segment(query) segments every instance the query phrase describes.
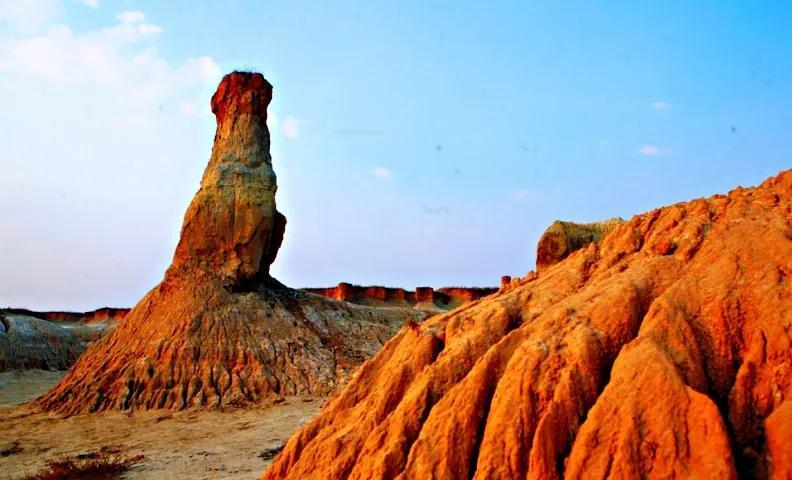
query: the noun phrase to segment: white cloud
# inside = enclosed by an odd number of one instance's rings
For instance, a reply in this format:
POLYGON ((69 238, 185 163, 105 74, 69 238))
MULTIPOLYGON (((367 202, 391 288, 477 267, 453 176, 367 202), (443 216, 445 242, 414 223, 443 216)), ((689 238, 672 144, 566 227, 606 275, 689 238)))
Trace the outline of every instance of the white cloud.
POLYGON ((0 0, 0 97, 3 101, 0 129, 8 140, 0 143, 0 219, 19 236, 0 239, 4 262, 0 270, 0 305, 25 305, 52 308, 88 308, 106 303, 129 305, 159 280, 172 255, 184 211, 197 186, 212 144, 209 97, 219 81, 220 69, 214 59, 196 53, 190 58, 164 58, 157 48, 166 35, 156 25, 156 18, 127 13, 101 27, 75 28, 61 20, 59 10, 81 14, 87 8, 75 1, 0 0), (99 225, 103 226, 103 235, 88 235, 99 225), (27 8, 7 9, 22 4, 27 8))
POLYGON ((277 128, 279 121, 278 123, 278 118, 276 114, 271 112, 268 112, 267 117, 267 125, 270 130, 277 128))
POLYGON ((133 10, 135 11, 124 11, 117 15, 117 19, 124 24, 132 24, 136 23, 141 22, 145 19, 145 14, 141 11, 133 10))
POLYGON ((392 174, 390 170, 384 167, 377 167, 371 171, 371 174, 377 178, 382 179, 391 178, 392 174))
POLYGON ((299 124, 299 120, 292 116, 287 116, 283 121, 281 126, 281 130, 284 136, 289 139, 295 140, 299 138, 300 134, 299 124))
POLYGON ((665 101, 661 100, 658 100, 651 103, 651 107, 654 109, 659 110, 668 110, 671 108, 671 104, 665 101))
POLYGON ((164 30, 162 28, 156 25, 150 24, 142 24, 138 26, 138 31, 143 35, 155 35, 160 33, 164 30))
POLYGON ((125 125, 143 125, 149 123, 146 118, 157 113, 168 101, 178 102, 177 97, 182 97, 179 107, 186 113, 197 110, 194 106, 201 87, 212 85, 219 79, 220 69, 211 58, 205 56, 186 60, 179 64, 172 64, 160 57, 151 43, 151 37, 162 31, 160 27, 142 22, 145 16, 141 11, 129 11, 118 15, 119 24, 90 32, 76 33, 67 25, 54 25, 41 34, 11 38, 5 50, 0 47, 0 72, 8 76, 25 76, 75 89, 79 88, 100 89, 93 93, 111 92, 118 103, 118 117, 125 125))
POLYGON ((80 3, 86 6, 93 8, 97 8, 99 3, 98 0, 76 0, 80 3))
POLYGON ((60 12, 60 2, 56 0, 0 0, 0 27, 4 24, 9 24, 14 30, 28 31, 32 31, 47 23, 52 21, 60 12))
POLYGON ((202 57, 187 59, 185 65, 190 71, 195 73, 201 80, 216 79, 220 77, 221 72, 220 68, 211 57, 205 56, 200 56, 202 57))
POLYGON ((180 102, 179 106, 182 112, 188 115, 194 116, 198 114, 198 108, 195 101, 189 101, 185 100, 185 101, 180 102))
POLYGON ((157 35, 163 31, 162 27, 148 23, 144 23, 146 16, 142 11, 123 11, 115 17, 119 20, 120 24, 110 29, 104 29, 107 33, 112 32, 115 36, 131 40, 141 36, 145 37, 157 35))
POLYGON ((668 149, 652 145, 647 144, 642 146, 638 149, 638 153, 645 156, 660 156, 669 154, 672 152, 668 149))
POLYGON ((532 198, 536 195, 534 191, 529 189, 524 188, 522 189, 518 189, 512 192, 511 197, 517 199, 527 199, 532 198))

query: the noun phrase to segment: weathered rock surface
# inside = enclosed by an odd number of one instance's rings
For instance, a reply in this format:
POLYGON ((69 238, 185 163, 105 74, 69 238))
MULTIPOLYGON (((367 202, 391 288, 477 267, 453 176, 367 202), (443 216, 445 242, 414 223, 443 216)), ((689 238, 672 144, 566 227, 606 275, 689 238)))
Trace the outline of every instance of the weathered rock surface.
POLYGON ((268 106, 272 98, 272 86, 259 74, 234 73, 226 76, 211 99, 211 108, 217 119, 217 127, 211 158, 202 178, 201 187, 193 199, 185 216, 180 239, 168 276, 191 276, 199 269, 209 276, 219 278, 231 288, 240 288, 269 279, 269 266, 274 261, 285 231, 286 218, 276 210, 275 199, 277 185, 270 154, 270 138, 266 123, 268 106))
POLYGON ((71 331, 51 322, 28 316, 0 312, 0 371, 19 369, 65 370, 73 364, 85 348, 85 344, 76 337, 71 331))
POLYGON ((608 233, 621 223, 624 223, 622 218, 614 218, 601 222, 596 222, 581 224, 572 222, 556 221, 549 226, 541 236, 537 246, 537 257, 536 264, 538 272, 562 260, 574 252, 591 243, 596 243, 608 233))
POLYGON ((792 170, 751 188, 665 207, 622 222, 597 242, 591 242, 558 262, 489 297, 402 329, 375 357, 363 364, 343 391, 323 408, 321 414, 290 439, 263 479, 369 479, 738 478, 792 478, 792 211, 792 170))
MULTIPOLYGON (((99 339, 113 331, 119 322, 123 320, 130 309, 126 308, 115 308, 106 307, 95 310, 84 312, 50 311, 46 312, 15 308, 0 309, 0 314, 30 317, 43 320, 53 324, 51 328, 58 327, 66 332, 83 344, 80 351, 84 350, 86 344, 99 339)), ((60 355, 62 351, 47 342, 46 338, 40 337, 36 348, 46 349, 52 347, 56 350, 50 351, 50 355, 60 355)), ((71 366, 76 357, 69 361, 63 356, 63 360, 59 364, 64 366, 57 369, 65 369, 71 366)))
POLYGON ((304 291, 352 303, 377 307, 395 307, 414 308, 435 311, 449 310, 470 302, 477 300, 496 292, 497 288, 477 287, 446 287, 435 289, 428 287, 420 287, 414 291, 407 290, 400 288, 392 288, 380 286, 360 286, 342 282, 335 287, 325 288, 305 288, 304 291))
POLYGON ((52 322, 69 324, 72 323, 89 324, 101 322, 108 323, 115 323, 123 319, 130 310, 129 308, 122 308, 104 307, 92 311, 80 312, 58 311, 35 311, 17 308, 0 309, 0 314, 5 313, 34 317, 52 322))
POLYGON ((43 408, 69 414, 96 410, 238 406, 253 403, 265 404, 281 396, 297 394, 326 395, 334 391, 366 357, 372 356, 405 322, 422 321, 428 314, 408 309, 377 309, 358 306, 286 288, 268 274, 284 234, 285 218, 275 208, 276 183, 269 152, 269 136, 266 124, 266 108, 272 96, 272 86, 259 74, 236 72, 225 76, 212 99, 212 109, 218 120, 212 156, 197 193, 186 214, 180 241, 163 282, 150 291, 129 313, 112 334, 93 344, 58 385, 36 402, 43 408))

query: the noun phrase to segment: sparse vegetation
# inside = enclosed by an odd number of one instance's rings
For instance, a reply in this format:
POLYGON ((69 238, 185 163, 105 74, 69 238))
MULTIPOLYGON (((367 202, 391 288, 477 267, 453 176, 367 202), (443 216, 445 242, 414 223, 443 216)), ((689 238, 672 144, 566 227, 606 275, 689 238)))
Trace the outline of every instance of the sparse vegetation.
POLYGON ((48 462, 47 467, 38 473, 27 476, 24 480, 113 480, 118 478, 133 465, 141 461, 144 457, 140 455, 129 457, 123 457, 112 454, 102 453, 88 454, 71 457, 65 457, 48 462))
POLYGON ((570 252, 576 250, 589 243, 597 243, 605 236, 618 226, 624 222, 624 219, 616 217, 601 222, 583 223, 579 223, 560 221, 555 222, 547 231, 557 230, 563 233, 568 240, 570 252))
POLYGON ((578 223, 562 221, 556 221, 547 228, 540 239, 537 249, 537 269, 540 270, 565 258, 572 253, 591 243, 597 243, 625 221, 621 218, 615 217, 601 222, 583 223, 578 223))

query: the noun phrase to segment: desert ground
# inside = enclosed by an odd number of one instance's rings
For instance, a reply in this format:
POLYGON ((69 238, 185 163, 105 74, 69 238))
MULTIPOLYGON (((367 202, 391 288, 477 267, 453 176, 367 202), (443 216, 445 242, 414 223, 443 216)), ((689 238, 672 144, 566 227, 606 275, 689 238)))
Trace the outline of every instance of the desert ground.
POLYGON ((77 415, 65 418, 58 414, 41 412, 28 405, 14 406, 34 398, 56 384, 65 373, 32 370, 21 372, 0 372, 0 479, 22 479, 46 470, 48 462, 67 458, 88 459, 108 454, 121 458, 141 457, 117 478, 155 479, 252 479, 259 475, 290 436, 318 412, 324 400, 317 397, 289 397, 266 409, 251 408, 222 411, 173 411, 115 412, 77 415))

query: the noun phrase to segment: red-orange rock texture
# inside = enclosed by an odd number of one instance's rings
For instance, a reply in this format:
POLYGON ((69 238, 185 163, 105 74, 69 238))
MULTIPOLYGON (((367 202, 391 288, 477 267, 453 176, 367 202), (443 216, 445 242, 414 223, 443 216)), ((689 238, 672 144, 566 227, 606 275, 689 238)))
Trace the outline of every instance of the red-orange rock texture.
POLYGON ((493 295, 401 330, 374 358, 364 363, 344 390, 292 438, 264 475, 263 479, 510 479, 763 478, 792 479, 792 182, 792 170, 752 188, 669 206, 635 217, 559 261, 493 295))
POLYGON ((113 333, 92 344, 58 385, 36 402, 45 409, 69 414, 111 409, 227 407, 269 402, 281 395, 309 394, 326 396, 343 384, 362 361, 372 355, 406 322, 422 321, 428 314, 407 309, 378 309, 344 303, 284 287, 268 273, 283 238, 286 220, 275 208, 276 181, 270 159, 266 109, 272 97, 272 87, 260 74, 236 72, 225 76, 211 102, 218 120, 212 155, 196 194, 186 214, 179 243, 164 280, 150 291, 126 316, 113 333))
POLYGON ((120 308, 104 307, 96 310, 84 312, 53 311, 45 312, 41 312, 18 308, 0 309, 0 313, 8 313, 28 316, 58 323, 64 323, 79 322, 89 324, 100 322, 117 322, 123 319, 129 311, 129 308, 120 308))
POLYGON ((272 87, 261 74, 233 73, 224 78, 212 98, 211 106, 218 122, 211 157, 202 179, 201 187, 193 199, 185 216, 181 234, 168 275, 172 277, 193 275, 196 270, 221 279, 232 288, 241 288, 269 278, 269 266, 274 260, 284 235, 286 218, 276 210, 275 199, 277 184, 270 154, 270 138, 266 123, 266 109, 272 98, 272 87))
POLYGON ((325 288, 307 288, 302 290, 312 293, 352 303, 371 306, 390 306, 425 309, 430 310, 447 310, 481 298, 496 292, 497 288, 477 287, 446 287, 435 289, 428 287, 420 287, 413 291, 397 288, 378 286, 360 286, 342 282, 335 287, 325 288))

